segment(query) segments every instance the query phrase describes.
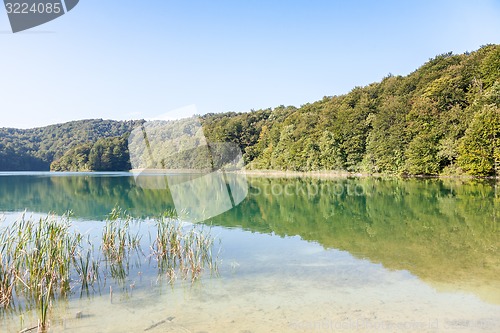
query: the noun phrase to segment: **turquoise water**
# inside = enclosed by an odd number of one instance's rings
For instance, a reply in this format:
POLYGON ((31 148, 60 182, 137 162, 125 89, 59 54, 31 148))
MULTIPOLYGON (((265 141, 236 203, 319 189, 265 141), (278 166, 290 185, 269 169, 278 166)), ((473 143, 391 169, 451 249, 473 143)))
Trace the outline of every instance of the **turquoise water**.
MULTIPOLYGON (((500 200, 495 183, 484 181, 421 179, 336 178, 332 179, 248 177, 248 195, 242 203, 228 211, 203 222, 220 242, 220 277, 212 277, 208 274, 194 284, 181 280, 172 287, 147 269, 147 260, 139 258, 139 266, 130 270, 125 287, 116 291, 111 301, 108 286, 86 298, 76 294, 54 306, 51 323, 52 332, 143 332, 228 332, 409 331, 450 331, 471 332, 500 330, 500 257, 497 220, 500 216, 500 200)), ((106 216, 116 205, 126 210, 139 221, 139 229, 144 230, 150 218, 175 207, 169 189, 153 189, 137 185, 133 176, 127 173, 54 174, 50 173, 22 174, 0 173, 0 212, 6 225, 25 211, 36 216, 51 213, 60 215, 71 209, 74 227, 98 235, 106 216)), ((2 310, 0 325, 7 331, 18 331, 37 322, 34 314, 2 310)))

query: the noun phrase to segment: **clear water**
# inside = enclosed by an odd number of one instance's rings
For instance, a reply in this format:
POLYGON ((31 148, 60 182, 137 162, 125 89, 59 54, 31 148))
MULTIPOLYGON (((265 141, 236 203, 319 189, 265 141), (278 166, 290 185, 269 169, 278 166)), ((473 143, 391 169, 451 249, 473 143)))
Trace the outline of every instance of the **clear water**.
MULTIPOLYGON (((77 294, 55 305, 51 315, 51 332, 334 332, 342 331, 500 332, 500 257, 497 220, 500 216, 500 197, 495 183, 446 179, 409 180, 368 178, 316 179, 249 178, 249 196, 237 207, 203 223, 212 226, 211 233, 222 241, 220 277, 205 276, 195 284, 180 279, 172 286, 156 277, 144 261, 132 269, 121 288, 115 287, 111 300, 108 286, 88 297, 77 294)), ((61 214, 70 209, 74 212, 74 225, 81 230, 98 234, 106 216, 117 204, 147 224, 148 218, 174 207, 168 191, 148 190, 137 186, 131 174, 10 174, 0 174, 0 212, 6 225, 24 211, 44 215, 50 212, 61 214)), ((16 332, 36 324, 36 314, 1 310, 0 332, 16 332)))

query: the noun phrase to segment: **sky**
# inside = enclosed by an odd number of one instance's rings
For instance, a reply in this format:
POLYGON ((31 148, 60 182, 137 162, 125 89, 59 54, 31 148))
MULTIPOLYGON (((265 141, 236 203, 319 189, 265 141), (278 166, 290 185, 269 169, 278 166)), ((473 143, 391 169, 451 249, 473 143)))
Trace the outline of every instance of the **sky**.
POLYGON ((23 32, 12 34, 5 9, 0 7, 0 127, 32 128, 74 120, 94 118, 123 120, 134 119, 153 119, 169 112, 173 118, 211 112, 243 111, 287 105, 299 106, 328 96, 344 94, 356 86, 362 86, 379 81, 390 73, 394 75, 408 75, 434 56, 451 51, 457 54, 478 49, 482 44, 500 44, 500 0, 420 0, 398 1, 380 0, 323 1, 217 0, 212 1, 124 0, 119 1, 82 0, 73 10, 55 20, 23 32))

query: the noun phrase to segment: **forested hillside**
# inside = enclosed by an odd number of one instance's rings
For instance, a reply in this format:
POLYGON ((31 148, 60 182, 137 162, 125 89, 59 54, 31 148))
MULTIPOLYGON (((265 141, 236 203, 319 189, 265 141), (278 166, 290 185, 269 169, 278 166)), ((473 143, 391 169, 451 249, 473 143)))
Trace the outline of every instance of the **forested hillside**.
POLYGON ((500 45, 488 45, 475 52, 457 55, 449 53, 437 56, 406 77, 389 75, 380 82, 363 87, 356 87, 350 93, 341 96, 325 97, 321 100, 298 108, 281 106, 274 109, 241 114, 230 114, 209 115, 205 117, 205 132, 211 140, 226 140, 238 143, 244 151, 248 167, 255 169, 294 170, 300 171, 319 170, 343 170, 358 172, 422 175, 455 174, 467 174, 479 176, 498 175, 500 167, 500 45))
POLYGON ((94 143, 91 142, 79 145, 71 149, 59 159, 54 161, 50 166, 51 171, 128 171, 131 169, 129 152, 128 151, 128 133, 120 137, 100 138, 94 143))
MULTIPOLYGON (((380 82, 355 88, 346 95, 325 97, 321 100, 298 108, 293 106, 239 113, 208 114, 201 117, 204 133, 209 142, 234 142, 242 149, 247 168, 302 171, 321 170, 342 170, 353 172, 419 175, 467 174, 477 176, 500 175, 500 45, 488 45, 474 52, 457 55, 449 53, 437 56, 406 77, 389 75, 380 82)), ((0 129, 0 170, 48 170, 51 163, 53 170, 124 170, 130 167, 126 140, 133 128, 142 122, 121 122, 97 120, 85 120, 30 130, 0 129)))
POLYGON ((83 120, 48 126, 39 128, 25 129, 0 128, 0 171, 48 171, 52 162, 59 159, 69 150, 81 144, 91 144, 96 142, 102 138, 118 137, 130 132, 134 127, 143 122, 137 121, 117 121, 96 119, 94 120, 83 120))

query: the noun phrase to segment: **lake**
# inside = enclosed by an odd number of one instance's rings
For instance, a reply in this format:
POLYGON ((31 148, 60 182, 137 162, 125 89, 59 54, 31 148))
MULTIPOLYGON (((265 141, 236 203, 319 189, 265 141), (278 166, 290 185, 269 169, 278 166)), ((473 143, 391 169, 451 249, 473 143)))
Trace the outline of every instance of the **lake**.
MULTIPOLYGON (((52 306, 50 332, 336 332, 341 331, 438 332, 500 332, 500 260, 498 220, 500 216, 500 185, 494 181, 454 179, 338 178, 329 179, 262 177, 247 176, 248 192, 245 198, 233 208, 201 222, 215 238, 219 247, 219 275, 204 274, 197 282, 179 279, 173 284, 166 283, 147 267, 147 258, 139 258, 110 299, 109 285, 117 284, 110 279, 104 287, 87 296, 76 292, 52 306)), ((171 192, 167 189, 140 186, 130 173, 0 173, 0 227, 13 223, 24 211, 27 216, 63 215, 71 209, 73 226, 91 236, 99 233, 108 214, 116 207, 124 209, 138 221, 133 227, 143 231, 153 218, 175 207, 171 192)), ((36 315, 30 311, 0 309, 0 331, 17 332, 36 323, 36 315)), ((149 181, 161 180, 162 175, 151 175, 149 181)), ((206 187, 208 197, 214 189, 206 187)))

